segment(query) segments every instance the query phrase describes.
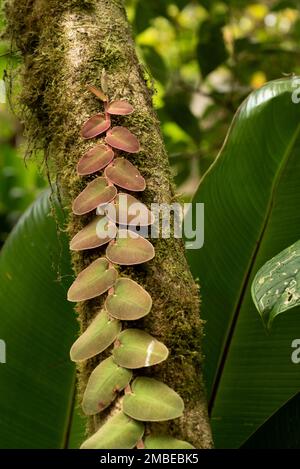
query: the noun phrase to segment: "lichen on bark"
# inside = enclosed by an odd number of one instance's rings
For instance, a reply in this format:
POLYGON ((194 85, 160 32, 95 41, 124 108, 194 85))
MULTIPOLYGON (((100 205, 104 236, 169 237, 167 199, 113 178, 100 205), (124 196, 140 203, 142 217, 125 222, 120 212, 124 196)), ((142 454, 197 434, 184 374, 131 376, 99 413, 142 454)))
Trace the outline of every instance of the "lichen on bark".
MULTIPOLYGON (((126 99, 134 106, 135 112, 126 118, 122 117, 122 123, 138 136, 141 146, 141 152, 130 156, 130 161, 137 166, 147 182, 147 188, 140 198, 145 203, 174 203, 175 197, 168 159, 144 73, 136 57, 133 40, 122 0, 9 0, 6 4, 6 15, 8 23, 8 34, 23 56, 22 87, 20 99, 29 145, 34 149, 41 148, 45 153, 52 176, 57 180, 63 201, 70 214, 67 229, 71 237, 89 221, 89 216, 77 217, 71 214, 71 203, 92 177, 80 178, 76 172, 76 163, 92 144, 80 138, 79 130, 83 122, 94 113, 99 112, 100 104, 86 89, 86 84, 100 85, 101 71, 105 68, 108 79, 108 93, 111 99, 126 99)), ((153 261, 139 267, 122 269, 122 273, 139 282, 151 295, 153 302, 151 313, 136 324, 165 343, 171 352, 167 361, 149 369, 148 374, 159 378, 178 392, 185 401, 185 411, 182 418, 166 423, 153 425, 169 432, 178 438, 186 440, 198 448, 210 448, 212 444, 201 367, 201 348, 202 325, 199 315, 199 301, 198 288, 193 280, 184 255, 184 247, 181 240, 172 238, 154 240, 156 255, 153 261)), ((101 306, 102 298, 81 303, 76 308, 82 332, 101 306)), ((75 274, 80 271, 103 253, 103 248, 89 252, 73 253, 72 258, 75 274)), ((101 357, 96 358, 81 366, 79 371, 79 392, 82 393, 90 373, 101 357)), ((107 415, 106 411, 103 416, 89 419, 88 433, 93 433, 107 415)), ((121 403, 117 400, 110 409, 111 414, 121 403)), ((114 124, 119 125, 116 117, 114 124)))

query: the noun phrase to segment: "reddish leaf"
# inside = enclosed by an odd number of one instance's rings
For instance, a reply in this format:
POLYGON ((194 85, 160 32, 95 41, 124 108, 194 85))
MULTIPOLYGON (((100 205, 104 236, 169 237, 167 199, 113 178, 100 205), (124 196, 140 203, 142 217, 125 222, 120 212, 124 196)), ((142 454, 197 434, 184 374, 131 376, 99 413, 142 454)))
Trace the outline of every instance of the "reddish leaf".
POLYGON ((104 94, 102 90, 98 88, 93 85, 87 85, 88 90, 91 92, 100 99, 105 102, 109 101, 108 100, 108 97, 104 94))
POLYGON ((119 230, 117 239, 111 242, 108 246, 106 250, 106 258, 113 263, 123 265, 131 265, 140 264, 146 262, 150 260, 154 257, 155 253, 153 245, 149 241, 135 233, 131 231, 127 230, 119 230))
POLYGON ((111 148, 104 144, 100 144, 90 149, 83 157, 82 157, 78 163, 77 167, 77 171, 79 175, 86 175, 91 174, 100 170, 107 166, 113 159, 114 153, 111 148))
POLYGON ((95 248, 103 245, 107 243, 111 240, 115 238, 117 231, 116 225, 105 217, 97 217, 74 236, 70 243, 70 250, 78 251, 95 248))
POLYGON ((110 125, 110 120, 109 115, 105 115, 105 114, 100 113, 93 116, 86 121, 82 128, 81 133, 82 137, 86 139, 89 139, 97 136, 109 129, 110 125))
POLYGON ((118 275, 116 269, 109 267, 109 262, 104 258, 99 258, 93 262, 85 269, 80 273, 69 289, 68 294, 68 300, 72 302, 77 302, 87 300, 101 295, 114 285, 118 275))
POLYGON ((110 114, 117 115, 127 115, 132 113, 134 109, 133 108, 129 102, 125 100, 117 100, 119 101, 114 101, 107 105, 106 112, 110 114))
POLYGON ((141 191, 145 190, 146 185, 145 180, 141 175, 138 169, 134 165, 124 158, 116 158, 105 170, 105 176, 114 184, 128 190, 133 191, 141 191))
POLYGON ((126 226, 148 226, 154 222, 154 217, 150 210, 144 204, 139 201, 134 197, 128 194, 123 193, 119 193, 114 200, 112 204, 109 204, 104 208, 108 218, 114 222, 126 226))
POLYGON ((97 206, 106 204, 112 201, 115 197, 117 193, 116 188, 112 185, 108 185, 106 180, 103 176, 95 179, 87 185, 85 189, 77 196, 73 203, 73 213, 77 215, 81 215, 89 212, 97 208, 97 206))
POLYGON ((140 148, 139 142, 135 135, 133 135, 127 128, 118 126, 114 127, 107 132, 105 140, 107 144, 115 148, 131 153, 137 153, 140 148))

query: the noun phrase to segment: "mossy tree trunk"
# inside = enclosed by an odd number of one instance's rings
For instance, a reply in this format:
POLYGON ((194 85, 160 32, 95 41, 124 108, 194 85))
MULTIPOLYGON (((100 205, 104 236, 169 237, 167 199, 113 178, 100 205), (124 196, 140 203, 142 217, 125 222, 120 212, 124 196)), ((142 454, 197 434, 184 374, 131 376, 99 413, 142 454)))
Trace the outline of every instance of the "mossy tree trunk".
MULTIPOLYGON (((52 176, 56 176, 64 204, 70 212, 70 203, 85 186, 89 178, 79 178, 76 173, 76 163, 91 144, 81 139, 79 133, 80 127, 87 118, 101 109, 100 104, 86 89, 86 83, 99 85, 101 72, 104 67, 108 77, 108 95, 112 98, 127 98, 136 110, 132 115, 122 119, 122 123, 138 136, 143 150, 129 157, 146 179, 147 188, 140 198, 145 204, 174 202, 174 194, 167 155, 143 70, 137 59, 129 25, 126 17, 122 0, 14 0, 7 2, 8 31, 23 57, 24 65, 21 101, 24 109, 23 114, 30 144, 37 148, 42 148, 45 153, 52 176)), ((198 289, 192 278, 185 259, 183 242, 171 238, 154 240, 156 255, 154 260, 139 268, 127 268, 126 273, 143 285, 152 296, 153 306, 151 313, 137 324, 165 343, 171 352, 167 361, 149 369, 148 374, 157 377, 175 389, 185 401, 185 412, 183 417, 172 422, 159 425, 175 436, 190 442, 198 448, 208 448, 212 445, 201 368, 201 352, 200 348, 202 329, 199 314, 198 289)), ((78 304, 77 309, 81 330, 85 329, 101 305, 102 298, 78 304)), ((73 254, 74 269, 76 274, 103 253, 99 250, 73 254)), ((99 360, 99 356, 81 367, 79 375, 79 388, 81 393, 91 371, 99 360)), ((88 221, 88 217, 78 217, 70 215, 68 230, 71 237, 88 221)), ((89 421, 88 433, 93 433, 101 421, 97 418, 89 421)), ((109 412, 115 412, 117 401, 109 412)))

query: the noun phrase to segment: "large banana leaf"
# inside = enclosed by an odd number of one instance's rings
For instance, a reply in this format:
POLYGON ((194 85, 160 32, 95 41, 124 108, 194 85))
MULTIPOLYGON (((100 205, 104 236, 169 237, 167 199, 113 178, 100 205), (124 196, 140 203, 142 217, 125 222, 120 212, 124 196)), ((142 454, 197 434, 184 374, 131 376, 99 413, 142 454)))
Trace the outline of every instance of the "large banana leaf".
MULTIPOLYGON (((78 431, 77 418, 73 419, 75 382, 75 369, 69 358, 69 349, 75 337, 77 328, 75 316, 71 306, 66 300, 66 291, 72 280, 68 251, 65 237, 57 234, 56 223, 50 213, 49 196, 48 191, 25 213, 8 239, 0 255, 0 338, 6 342, 7 352, 7 360, 5 364, 0 364, 0 448, 64 448, 77 446, 81 431, 78 431)), ((56 211, 57 218, 61 215, 56 211)))
POLYGON ((267 333, 251 299, 251 283, 256 273, 265 262, 299 239, 300 215, 300 105, 293 102, 292 95, 295 91, 293 77, 272 82, 251 94, 238 111, 220 155, 200 185, 194 200, 205 204, 205 237, 204 246, 201 250, 187 252, 194 275, 200 280, 202 299, 202 317, 207 321, 204 345, 206 357, 205 371, 208 388, 214 439, 217 447, 238 447, 273 414, 300 390, 300 367, 291 362, 292 340, 300 336, 300 320, 299 307, 284 315, 280 315, 274 324, 271 333, 267 333))

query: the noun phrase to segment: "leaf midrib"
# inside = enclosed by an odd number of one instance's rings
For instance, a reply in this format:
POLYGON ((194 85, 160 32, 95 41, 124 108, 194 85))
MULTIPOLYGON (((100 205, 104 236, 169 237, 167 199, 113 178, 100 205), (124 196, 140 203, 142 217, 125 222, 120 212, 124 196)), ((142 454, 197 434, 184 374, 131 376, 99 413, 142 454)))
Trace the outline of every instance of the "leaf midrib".
POLYGON ((238 297, 231 322, 227 331, 226 338, 219 359, 214 381, 212 388, 211 397, 208 404, 209 410, 209 414, 211 415, 218 392, 219 387, 225 366, 235 329, 244 300, 248 285, 257 257, 265 233, 271 216, 278 187, 279 187, 281 179, 284 173, 296 141, 300 133, 300 123, 299 123, 287 147, 284 155, 276 173, 272 187, 268 204, 264 219, 261 227, 260 234, 256 243, 243 279, 238 297))

